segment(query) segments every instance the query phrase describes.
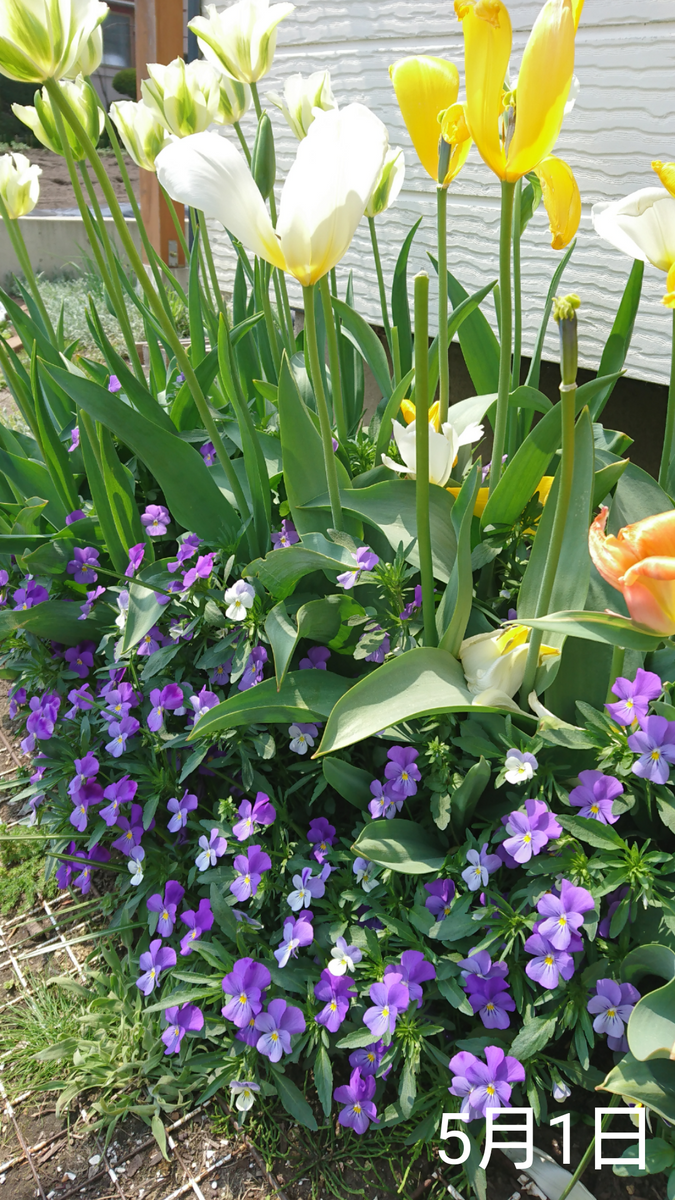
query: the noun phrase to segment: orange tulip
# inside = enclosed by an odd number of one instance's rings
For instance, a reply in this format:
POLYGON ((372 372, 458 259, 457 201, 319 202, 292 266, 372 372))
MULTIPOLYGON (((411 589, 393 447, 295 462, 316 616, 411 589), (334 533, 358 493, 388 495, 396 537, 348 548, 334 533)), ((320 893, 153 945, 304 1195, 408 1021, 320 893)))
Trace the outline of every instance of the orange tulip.
POLYGON ((675 510, 667 511, 644 519, 621 529, 616 537, 604 534, 609 509, 603 506, 600 513, 593 522, 589 532, 589 551, 594 564, 604 579, 622 593, 632 620, 656 632, 668 635, 675 633, 675 510))

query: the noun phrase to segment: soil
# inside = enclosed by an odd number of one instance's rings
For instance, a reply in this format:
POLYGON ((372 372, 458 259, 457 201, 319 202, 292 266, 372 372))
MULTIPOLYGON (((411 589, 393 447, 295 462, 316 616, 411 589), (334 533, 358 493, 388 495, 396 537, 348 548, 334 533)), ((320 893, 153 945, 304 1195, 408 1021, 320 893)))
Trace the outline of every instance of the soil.
MULTIPOLYGON (((38 214, 48 210, 76 209, 76 199, 70 180, 65 160, 61 157, 44 148, 27 150, 27 155, 32 163, 37 163, 42 169, 40 180, 40 200, 34 212, 38 214)), ((115 158, 112 152, 101 151, 101 157, 108 177, 114 188, 117 199, 123 203, 129 203, 122 178, 115 158)), ((126 165, 135 194, 139 195, 139 168, 131 159, 125 156, 126 165)), ((101 188, 96 184, 95 189, 98 199, 102 200, 101 188)))

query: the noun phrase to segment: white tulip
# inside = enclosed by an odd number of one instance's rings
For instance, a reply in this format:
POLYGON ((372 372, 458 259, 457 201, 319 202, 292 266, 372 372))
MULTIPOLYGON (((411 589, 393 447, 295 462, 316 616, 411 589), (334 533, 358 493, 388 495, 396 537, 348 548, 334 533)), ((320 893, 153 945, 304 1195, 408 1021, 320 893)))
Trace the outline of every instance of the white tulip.
POLYGON ((42 170, 37 164, 30 164, 29 159, 19 153, 0 155, 0 193, 10 219, 17 219, 31 212, 38 202, 40 189, 39 180, 42 170))
POLYGON ((276 231, 272 225, 267 209, 243 155, 227 140, 211 132, 190 137, 165 148, 156 159, 159 181, 173 199, 205 211, 206 216, 219 220, 248 250, 294 276, 304 287, 316 283, 340 261, 348 249, 381 170, 388 145, 388 135, 384 124, 364 106, 353 104, 342 110, 319 113, 300 145, 282 190, 276 231))
POLYGON ((316 114, 314 110, 329 111, 337 109, 338 105, 332 91, 329 70, 319 72, 316 72, 307 77, 297 74, 288 77, 285 83, 283 96, 273 92, 267 94, 267 99, 280 110, 298 140, 304 140, 316 114))
POLYGON ((88 37, 81 42, 77 57, 68 70, 67 74, 68 78, 74 78, 78 75, 89 76, 98 70, 103 56, 103 35, 100 23, 88 37))
POLYGON ((95 31, 108 14, 108 6, 98 0, 3 0, 0 4, 0 73, 11 79, 24 82, 41 83, 51 78, 58 79, 78 73, 82 68, 80 58, 87 65, 94 61, 98 40, 95 36, 95 31))
POLYGON ((163 148, 174 140, 173 135, 168 134, 165 125, 156 120, 153 112, 143 101, 135 102, 129 100, 114 102, 110 108, 110 115, 129 155, 141 169, 155 172, 155 158, 163 148))
POLYGON ((190 21, 188 27, 196 36, 206 59, 238 80, 249 83, 255 82, 270 71, 276 46, 277 25, 294 10, 295 5, 288 3, 269 5, 269 0, 240 0, 220 13, 213 4, 206 6, 207 17, 199 16, 190 21))
MULTIPOLYGON (((431 422, 429 426, 429 482, 444 486, 449 478, 460 447, 478 441, 483 435, 483 425, 469 425, 460 434, 450 422, 446 422, 438 433, 431 422)), ((397 463, 384 453, 381 460, 389 469, 416 478, 416 422, 413 421, 405 427, 398 422, 393 422, 393 435, 404 465, 397 463)))
POLYGON ((180 139, 204 131, 215 119, 220 101, 220 75, 206 62, 198 59, 186 64, 182 58, 176 58, 168 65, 148 64, 147 69, 151 79, 141 81, 141 91, 143 100, 158 121, 164 125, 168 132, 180 139))
POLYGON ((367 217, 372 218, 387 210, 396 200, 401 190, 405 176, 405 158, 402 150, 397 148, 391 148, 388 152, 379 177, 370 200, 364 213, 367 217))
MULTIPOLYGON (((521 624, 506 629, 477 635, 463 641, 459 653, 469 692, 480 697, 479 704, 499 707, 499 694, 510 700, 521 687, 523 680, 528 651, 529 629, 521 624)), ((539 657, 540 664, 545 658, 560 655, 560 650, 542 644, 539 657)))
POLYGON ((214 119, 216 123, 226 125, 233 125, 239 122, 251 105, 252 99, 250 86, 220 71, 218 73, 219 91, 219 103, 217 112, 214 119))
MULTIPOLYGON (((59 85, 70 106, 93 143, 97 144, 105 122, 105 116, 93 87, 80 75, 75 81, 64 80, 59 85)), ((12 104, 12 111, 23 123, 31 129, 39 141, 54 153, 63 156, 64 152, 49 94, 45 88, 35 94, 35 107, 12 104)), ((85 156, 85 150, 71 127, 64 122, 69 145, 76 160, 81 161, 85 156)))
POLYGON ((599 236, 620 251, 635 259, 650 263, 659 269, 668 273, 667 284, 667 294, 663 301, 669 308, 675 305, 675 206, 675 198, 661 187, 652 187, 639 190, 616 202, 593 205, 592 218, 594 227, 599 236))

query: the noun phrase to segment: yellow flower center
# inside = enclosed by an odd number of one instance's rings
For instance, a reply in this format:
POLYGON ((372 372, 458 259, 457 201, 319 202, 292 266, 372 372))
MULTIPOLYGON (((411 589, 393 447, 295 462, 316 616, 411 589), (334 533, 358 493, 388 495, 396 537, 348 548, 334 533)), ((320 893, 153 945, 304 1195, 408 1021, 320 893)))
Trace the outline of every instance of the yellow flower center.
POLYGON ((337 1010, 337 1005, 335 1001, 336 1000, 332 1000, 329 1006, 331 1011, 333 1011, 333 1012, 337 1010))
POLYGON ((245 993, 241 993, 239 997, 239 1000, 241 1004, 245 1004, 247 1001, 247 997, 245 993))
POLYGON ((563 928, 566 926, 567 922, 566 914, 565 916, 564 914, 559 917, 558 922, 559 926, 563 928))
POLYGON ((271 1038, 275 1043, 278 1039, 278 1035, 277 1031, 273 1031, 271 1034, 271 1038))
POLYGON ((595 815, 597 815, 599 811, 599 807, 597 804, 593 804, 590 808, 591 813, 595 815))
POLYGON ((382 1008, 382 1014, 385 1018, 389 1016, 389 1008, 390 1007, 386 1006, 382 1008))
POLYGON ((495 1006, 492 1002, 488 1002, 486 1006, 486 1011, 490 1012, 494 1011, 495 1006))
POLYGON ((494 1096, 495 1094, 495 1088, 493 1084, 488 1084, 486 1090, 488 1095, 490 1096, 494 1096))
POLYGON ((156 973, 155 968, 152 968, 150 971, 150 977, 153 978, 155 977, 156 973))
POLYGON ((525 833, 523 836, 523 841, 526 845, 527 844, 531 842, 532 838, 530 833, 525 833))
POLYGON ((176 1026, 174 1028, 174 1033, 176 1037, 180 1037, 181 1030, 180 1027, 176 1026))
POLYGON ((354 1113, 358 1115, 359 1114, 361 1113, 362 1109, 361 1110, 361 1106, 358 1102, 354 1104, 353 1109, 354 1113))
POLYGON ((554 965, 554 960, 553 956, 549 955, 547 955, 544 960, 545 965, 550 967, 554 965))
POLYGON ((659 749, 655 747, 652 751, 650 756, 653 761, 658 761, 661 753, 659 749))
POLYGON ((401 774, 401 780, 403 781, 407 781, 409 777, 407 772, 403 771, 401 774))
POLYGON ((614 1018, 616 1015, 616 1010, 613 1008, 609 1008, 607 1011, 606 1015, 611 1018, 614 1018))

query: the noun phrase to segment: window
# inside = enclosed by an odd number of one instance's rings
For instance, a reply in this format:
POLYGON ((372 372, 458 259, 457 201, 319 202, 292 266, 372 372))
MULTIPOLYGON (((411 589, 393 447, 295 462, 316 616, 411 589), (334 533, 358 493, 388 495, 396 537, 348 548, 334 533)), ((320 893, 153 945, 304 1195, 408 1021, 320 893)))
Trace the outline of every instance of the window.
POLYGON ((111 11, 102 26, 103 34, 103 64, 119 69, 132 66, 132 14, 111 11))

